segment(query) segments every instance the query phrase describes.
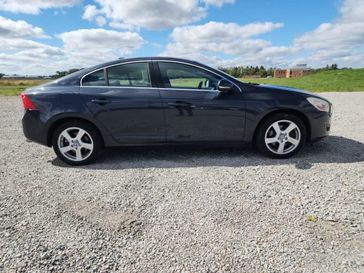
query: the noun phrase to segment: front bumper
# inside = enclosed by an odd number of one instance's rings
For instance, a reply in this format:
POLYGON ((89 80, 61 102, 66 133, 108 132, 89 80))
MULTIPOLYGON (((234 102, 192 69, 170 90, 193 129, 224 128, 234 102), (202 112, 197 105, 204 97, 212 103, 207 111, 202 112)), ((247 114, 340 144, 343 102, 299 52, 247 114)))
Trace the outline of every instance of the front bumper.
POLYGON ((331 125, 332 107, 330 107, 330 112, 321 112, 316 115, 313 116, 310 120, 311 130, 310 141, 314 141, 329 135, 331 129, 331 125))
POLYGON ((26 110, 25 112, 22 120, 23 132, 25 136, 28 140, 36 142, 40 144, 48 146, 47 145, 47 135, 44 131, 44 125, 41 121, 40 114, 40 112, 36 110, 26 110))

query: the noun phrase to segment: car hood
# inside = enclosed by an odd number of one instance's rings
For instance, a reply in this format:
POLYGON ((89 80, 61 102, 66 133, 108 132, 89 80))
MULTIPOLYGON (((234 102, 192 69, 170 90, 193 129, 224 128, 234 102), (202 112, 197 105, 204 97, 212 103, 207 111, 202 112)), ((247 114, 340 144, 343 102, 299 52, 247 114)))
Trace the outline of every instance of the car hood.
POLYGON ((292 92, 301 94, 306 96, 309 97, 309 96, 319 98, 327 101, 330 103, 327 99, 321 96, 311 92, 300 89, 288 87, 286 86, 282 86, 266 84, 259 84, 258 87, 267 89, 271 89, 272 91, 283 92, 292 92))

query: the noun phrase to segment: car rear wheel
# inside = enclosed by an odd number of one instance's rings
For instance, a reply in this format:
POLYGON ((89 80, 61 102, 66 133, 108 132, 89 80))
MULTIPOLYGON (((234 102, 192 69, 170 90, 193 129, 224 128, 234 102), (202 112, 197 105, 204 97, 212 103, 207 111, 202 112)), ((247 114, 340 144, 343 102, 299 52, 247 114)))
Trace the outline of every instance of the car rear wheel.
POLYGON ((294 115, 282 113, 278 113, 264 120, 258 129, 256 140, 256 146, 260 152, 271 157, 278 158, 287 158, 297 153, 303 147, 306 137, 306 128, 301 119, 294 115))
POLYGON ((84 165, 89 163, 94 160, 95 160, 102 146, 101 138, 97 130, 91 125, 85 122, 77 121, 71 121, 63 124, 56 129, 53 135, 52 142, 53 148, 58 157, 64 162, 71 165, 84 165))

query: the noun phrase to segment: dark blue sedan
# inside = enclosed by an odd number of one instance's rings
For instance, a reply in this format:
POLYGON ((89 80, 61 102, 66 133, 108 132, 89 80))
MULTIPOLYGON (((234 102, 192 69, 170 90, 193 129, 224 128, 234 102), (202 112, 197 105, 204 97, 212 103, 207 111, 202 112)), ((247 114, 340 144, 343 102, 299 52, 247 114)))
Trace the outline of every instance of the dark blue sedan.
POLYGON ((329 101, 315 94, 299 90, 283 87, 244 83, 220 71, 194 61, 172 58, 155 57, 118 60, 85 69, 44 85, 29 89, 21 94, 25 110, 22 122, 24 134, 28 139, 53 148, 58 157, 65 162, 72 165, 86 164, 94 160, 102 147, 142 145, 190 144, 215 143, 240 145, 245 142, 252 143, 262 153, 275 158, 287 158, 298 152, 306 141, 311 141, 322 138, 329 133, 332 106, 329 101))

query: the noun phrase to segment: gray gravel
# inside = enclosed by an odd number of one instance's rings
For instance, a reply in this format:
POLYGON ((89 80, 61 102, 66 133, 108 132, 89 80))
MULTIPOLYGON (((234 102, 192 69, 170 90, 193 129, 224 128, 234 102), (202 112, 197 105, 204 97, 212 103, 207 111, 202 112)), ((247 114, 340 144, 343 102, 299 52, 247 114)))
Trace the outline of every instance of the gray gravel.
POLYGON ((328 93, 324 95, 335 104, 331 136, 313 145, 309 145, 295 158, 287 160, 276 160, 264 158, 249 148, 145 148, 109 149, 96 164, 84 167, 67 167, 57 159, 51 149, 26 141, 22 134, 20 122, 22 111, 20 99, 15 97, 0 97, 0 271, 9 272, 208 272, 364 272, 364 93, 328 93))

